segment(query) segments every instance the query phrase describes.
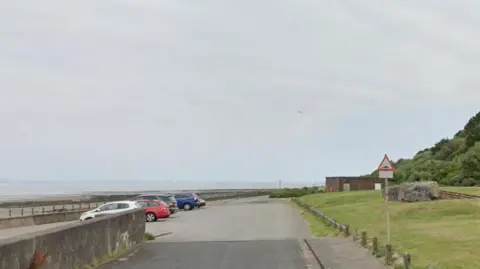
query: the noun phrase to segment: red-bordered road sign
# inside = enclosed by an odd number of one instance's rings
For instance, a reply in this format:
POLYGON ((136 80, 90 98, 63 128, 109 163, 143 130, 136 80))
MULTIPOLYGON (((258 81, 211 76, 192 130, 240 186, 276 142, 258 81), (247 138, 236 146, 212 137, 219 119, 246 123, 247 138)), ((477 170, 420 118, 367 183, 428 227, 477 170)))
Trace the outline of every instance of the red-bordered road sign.
POLYGON ((379 166, 378 165, 377 171, 393 171, 396 169, 393 166, 393 165, 386 154, 385 154, 383 159, 379 166))

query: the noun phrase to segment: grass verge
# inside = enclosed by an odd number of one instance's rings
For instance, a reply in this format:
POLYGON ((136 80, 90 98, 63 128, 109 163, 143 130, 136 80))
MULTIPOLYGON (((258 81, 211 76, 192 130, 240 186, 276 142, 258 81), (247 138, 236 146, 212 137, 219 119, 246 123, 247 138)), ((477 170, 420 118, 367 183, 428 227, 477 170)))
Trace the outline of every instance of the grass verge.
POLYGON ((84 265, 80 268, 83 269, 91 269, 95 268, 112 260, 114 260, 121 257, 127 253, 131 249, 127 248, 124 248, 112 254, 108 254, 103 256, 104 257, 96 258, 89 264, 84 265))
MULTIPOLYGON (((412 254, 412 262, 415 268, 425 268, 430 264, 436 265, 436 269, 480 269, 480 261, 478 257, 478 249, 480 249, 480 200, 466 200, 443 200, 414 203, 390 202, 391 242, 396 252, 408 252, 412 254)), ((352 228, 363 229, 367 231, 369 237, 377 236, 383 245, 386 241, 384 202, 380 192, 370 191, 361 192, 345 192, 317 194, 300 197, 299 200, 316 208, 343 224, 349 224, 352 228)))
POLYGON ((291 201, 292 206, 298 209, 301 213, 308 224, 311 232, 314 235, 318 237, 327 236, 335 236, 339 234, 339 232, 332 228, 324 224, 319 218, 308 211, 304 208, 296 204, 295 202, 291 201))

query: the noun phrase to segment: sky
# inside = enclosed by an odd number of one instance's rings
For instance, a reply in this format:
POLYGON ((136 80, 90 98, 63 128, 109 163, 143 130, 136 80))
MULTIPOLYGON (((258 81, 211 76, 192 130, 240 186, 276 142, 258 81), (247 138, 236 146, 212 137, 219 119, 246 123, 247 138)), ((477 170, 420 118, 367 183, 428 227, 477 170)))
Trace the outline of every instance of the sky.
POLYGON ((81 182, 85 180, 101 181, 124 180, 215 182, 276 182, 281 179, 285 184, 319 184, 328 176, 352 176, 369 173, 377 167, 386 152, 392 159, 406 158, 459 130, 480 109, 480 10, 480 1, 416 1, 260 0, 227 1, 215 0, 149 0, 139 1, 105 0, 98 1, 3 1, 0 6, 0 178, 14 180, 81 182))

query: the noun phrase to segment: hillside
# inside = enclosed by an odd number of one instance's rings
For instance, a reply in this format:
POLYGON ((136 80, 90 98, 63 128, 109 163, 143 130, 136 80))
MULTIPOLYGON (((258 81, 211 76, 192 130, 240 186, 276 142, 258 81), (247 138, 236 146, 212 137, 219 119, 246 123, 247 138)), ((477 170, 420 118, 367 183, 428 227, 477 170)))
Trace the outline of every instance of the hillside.
MULTIPOLYGON (((480 185, 480 111, 475 116, 470 119, 463 129, 456 133, 451 139, 445 138, 440 140, 433 146, 420 151, 411 159, 400 159, 394 162, 396 169, 393 181, 402 182, 421 180, 433 180, 439 182, 439 184, 457 186, 471 186, 476 184, 480 185)), ((376 175, 376 171, 370 175, 376 175)))

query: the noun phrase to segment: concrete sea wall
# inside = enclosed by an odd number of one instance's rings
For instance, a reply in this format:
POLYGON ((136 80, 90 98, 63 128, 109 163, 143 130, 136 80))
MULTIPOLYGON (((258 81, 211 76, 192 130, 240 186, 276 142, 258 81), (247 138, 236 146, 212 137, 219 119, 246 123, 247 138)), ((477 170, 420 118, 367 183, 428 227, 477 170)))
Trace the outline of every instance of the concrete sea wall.
POLYGON ((139 244, 143 241, 145 230, 145 214, 143 209, 129 211, 119 214, 107 216, 84 222, 80 222, 34 233, 10 238, 0 243, 0 269, 28 269, 35 252, 44 253, 48 253, 48 262, 46 268, 52 269, 81 268, 97 260, 124 250, 133 246, 139 244))
POLYGON ((48 213, 46 214, 23 216, 8 218, 0 218, 0 229, 5 229, 17 227, 38 225, 45 224, 60 222, 64 222, 68 221, 79 220, 80 216, 84 211, 66 211, 64 212, 48 213))

